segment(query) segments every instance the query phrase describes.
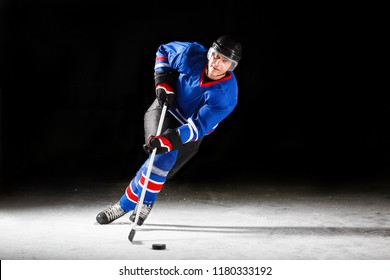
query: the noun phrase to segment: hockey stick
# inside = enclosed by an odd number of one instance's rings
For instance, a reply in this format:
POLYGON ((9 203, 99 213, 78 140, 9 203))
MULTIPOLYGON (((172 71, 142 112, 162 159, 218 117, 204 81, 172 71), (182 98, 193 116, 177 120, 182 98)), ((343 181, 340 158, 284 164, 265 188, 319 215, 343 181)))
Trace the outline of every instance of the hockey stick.
MULTIPOLYGON (((138 221, 140 213, 141 208, 143 203, 151 172, 154 160, 156 153, 157 148, 154 148, 150 157, 148 165, 147 172, 145 179, 143 188, 141 193, 141 197, 139 199, 134 223, 132 224, 132 228, 129 234, 128 238, 130 242, 132 242, 134 238, 136 232, 136 228, 138 221)), ((158 126, 156 135, 160 135, 161 133, 162 128, 167 108, 167 107, 166 103, 164 103, 158 126)))

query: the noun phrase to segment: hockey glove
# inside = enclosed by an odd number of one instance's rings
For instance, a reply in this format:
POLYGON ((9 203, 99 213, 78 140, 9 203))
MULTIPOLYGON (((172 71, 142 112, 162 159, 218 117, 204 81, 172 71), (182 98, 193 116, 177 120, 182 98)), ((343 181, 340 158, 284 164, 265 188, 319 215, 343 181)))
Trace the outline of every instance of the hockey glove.
POLYGON ((166 101, 168 108, 172 107, 175 99, 174 87, 176 83, 177 78, 177 74, 173 72, 163 72, 159 73, 155 73, 154 80, 155 80, 156 96, 158 100, 160 106, 163 107, 163 106, 166 101))
POLYGON ((167 129, 162 135, 158 136, 150 136, 147 142, 143 147, 145 151, 149 154, 151 154, 154 148, 156 148, 156 154, 160 154, 169 152, 173 150, 177 150, 180 146, 182 143, 179 134, 177 130, 171 129, 167 129))
POLYGON ((168 108, 172 107, 175 99, 175 95, 173 90, 169 84, 158 84, 156 87, 156 96, 158 100, 160 106, 163 107, 163 106, 166 101, 168 108))

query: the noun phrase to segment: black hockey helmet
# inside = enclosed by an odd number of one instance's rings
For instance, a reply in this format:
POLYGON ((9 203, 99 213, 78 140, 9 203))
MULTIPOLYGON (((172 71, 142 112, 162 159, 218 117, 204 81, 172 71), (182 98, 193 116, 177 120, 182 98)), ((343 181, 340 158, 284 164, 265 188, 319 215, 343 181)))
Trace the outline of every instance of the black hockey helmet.
POLYGON ((224 35, 220 37, 215 41, 214 41, 210 49, 212 51, 216 51, 222 55, 230 60, 231 60, 233 65, 231 70, 233 70, 237 65, 241 58, 242 52, 242 48, 241 43, 235 40, 231 37, 227 35, 224 35))

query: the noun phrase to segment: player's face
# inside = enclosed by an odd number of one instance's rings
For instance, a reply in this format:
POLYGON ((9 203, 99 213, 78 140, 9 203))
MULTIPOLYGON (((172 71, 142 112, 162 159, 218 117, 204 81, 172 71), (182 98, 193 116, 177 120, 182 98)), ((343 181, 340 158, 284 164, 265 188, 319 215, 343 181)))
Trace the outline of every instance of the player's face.
POLYGON ((208 77, 211 79, 216 80, 221 78, 225 76, 226 72, 231 68, 232 62, 227 58, 218 53, 219 52, 213 51, 215 52, 212 52, 209 58, 208 65, 208 77))

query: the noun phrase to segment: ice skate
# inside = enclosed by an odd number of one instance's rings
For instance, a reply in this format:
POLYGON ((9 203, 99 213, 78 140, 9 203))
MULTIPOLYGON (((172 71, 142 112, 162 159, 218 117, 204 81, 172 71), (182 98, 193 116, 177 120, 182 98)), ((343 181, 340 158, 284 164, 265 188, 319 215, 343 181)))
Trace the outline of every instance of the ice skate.
POLYGON ((96 217, 97 222, 100 224, 108 224, 121 217, 127 213, 129 211, 124 211, 121 207, 119 202, 116 203, 116 204, 109 207, 105 210, 99 213, 96 217))
MULTIPOLYGON (((153 206, 153 204, 151 205, 147 205, 143 204, 141 209, 140 212, 137 224, 139 226, 141 226, 144 222, 148 216, 153 206)), ((137 211, 138 203, 129 218, 131 220, 129 221, 135 222, 136 215, 137 211)))

